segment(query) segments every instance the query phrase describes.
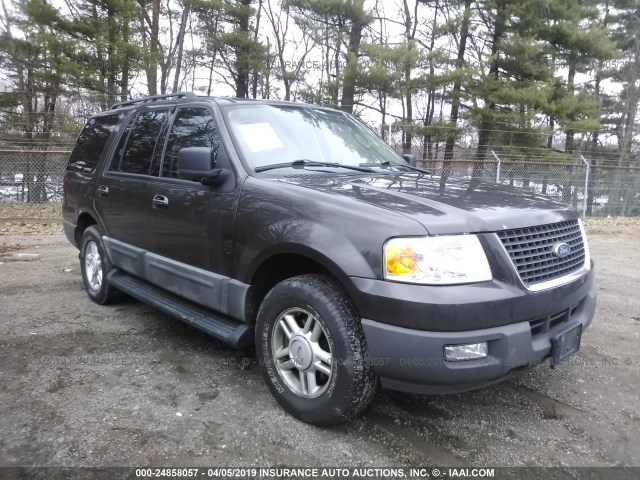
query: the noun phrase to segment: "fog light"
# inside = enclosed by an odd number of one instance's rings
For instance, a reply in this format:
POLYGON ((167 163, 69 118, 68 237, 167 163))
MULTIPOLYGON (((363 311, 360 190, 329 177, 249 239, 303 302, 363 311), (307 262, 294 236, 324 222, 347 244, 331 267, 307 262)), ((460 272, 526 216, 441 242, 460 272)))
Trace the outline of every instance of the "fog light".
POLYGON ((488 355, 488 350, 486 341, 481 343, 454 345, 448 345, 444 347, 444 355, 446 361, 461 361, 484 358, 488 355))

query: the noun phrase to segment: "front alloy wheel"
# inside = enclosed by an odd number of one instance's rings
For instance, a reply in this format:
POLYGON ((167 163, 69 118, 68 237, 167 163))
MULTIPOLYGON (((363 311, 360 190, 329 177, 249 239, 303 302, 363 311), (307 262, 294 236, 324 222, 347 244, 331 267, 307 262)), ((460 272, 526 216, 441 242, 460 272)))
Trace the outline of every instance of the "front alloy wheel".
POLYGON ((276 323, 271 344, 276 369, 287 385, 292 391, 304 398, 314 398, 323 394, 330 383, 333 371, 331 348, 321 323, 308 311, 298 308, 291 308, 282 313, 276 323))
POLYGON ((329 425, 348 420, 358 415, 367 407, 374 395, 378 381, 368 357, 366 342, 357 311, 340 285, 335 280, 323 275, 309 274, 286 279, 275 286, 265 297, 259 309, 256 325, 256 350, 266 382, 272 394, 285 410, 305 422, 317 425, 329 425))

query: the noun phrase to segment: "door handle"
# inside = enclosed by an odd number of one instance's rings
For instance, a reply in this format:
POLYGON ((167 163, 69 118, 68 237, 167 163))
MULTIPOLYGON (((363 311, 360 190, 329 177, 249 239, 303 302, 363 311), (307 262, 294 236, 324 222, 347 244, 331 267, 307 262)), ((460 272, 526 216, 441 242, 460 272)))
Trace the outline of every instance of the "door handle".
POLYGON ((108 187, 104 185, 100 185, 98 188, 98 194, 101 196, 107 196, 109 193, 109 189, 108 187))
POLYGON ((160 195, 155 195, 153 198, 152 203, 154 208, 164 208, 168 207, 169 201, 167 197, 160 195))

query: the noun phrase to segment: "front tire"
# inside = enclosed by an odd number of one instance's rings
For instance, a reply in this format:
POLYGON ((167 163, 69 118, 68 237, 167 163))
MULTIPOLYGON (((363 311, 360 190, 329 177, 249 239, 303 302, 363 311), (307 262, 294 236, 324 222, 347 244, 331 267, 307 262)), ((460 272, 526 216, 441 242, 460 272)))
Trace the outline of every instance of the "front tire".
POLYGON ((259 309, 256 326, 256 347, 263 374, 271 392, 283 408, 292 415, 307 423, 318 425, 330 425, 351 419, 366 409, 375 393, 377 380, 368 357, 366 342, 357 312, 340 286, 328 277, 314 274, 290 278, 278 284, 268 293, 259 309))
POLYGON ((102 232, 96 225, 92 225, 85 230, 82 237, 80 248, 80 259, 82 276, 85 289, 89 297, 95 302, 102 305, 114 303, 122 299, 124 294, 108 283, 107 276, 114 268, 111 262, 102 239, 102 232))

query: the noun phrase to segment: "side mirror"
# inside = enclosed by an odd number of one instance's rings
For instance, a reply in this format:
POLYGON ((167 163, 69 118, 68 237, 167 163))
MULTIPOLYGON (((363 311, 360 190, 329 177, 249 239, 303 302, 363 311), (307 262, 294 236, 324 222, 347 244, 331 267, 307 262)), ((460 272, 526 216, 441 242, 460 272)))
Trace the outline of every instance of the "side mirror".
POLYGON ((404 154, 403 155, 403 159, 410 165, 414 167, 416 167, 416 157, 414 154, 406 153, 404 154))
POLYGON ((204 185, 213 186, 217 186, 224 182, 226 176, 224 171, 219 168, 214 168, 214 149, 206 147, 188 147, 178 150, 178 178, 187 180, 198 181, 204 185))

